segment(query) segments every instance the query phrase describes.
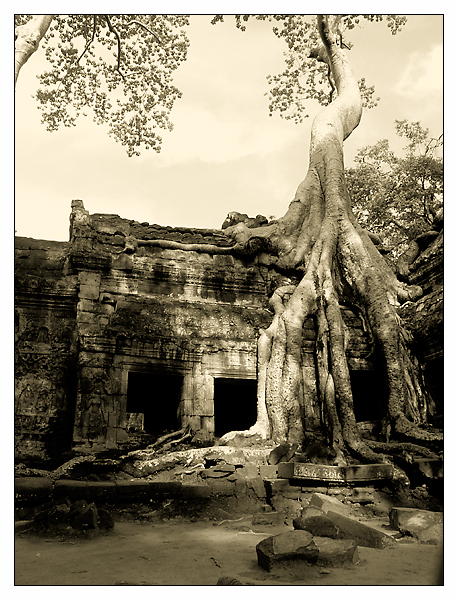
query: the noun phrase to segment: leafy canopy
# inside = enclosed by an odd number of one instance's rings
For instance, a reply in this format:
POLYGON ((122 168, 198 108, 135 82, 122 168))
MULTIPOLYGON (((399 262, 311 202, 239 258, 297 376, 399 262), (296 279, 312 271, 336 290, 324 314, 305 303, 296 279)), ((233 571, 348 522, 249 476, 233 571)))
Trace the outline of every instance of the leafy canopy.
MULTIPOLYGON (((61 126, 72 127, 79 116, 91 113, 96 124, 108 124, 109 134, 126 147, 129 156, 140 155, 140 149, 160 151, 162 140, 156 129, 173 129, 169 116, 175 102, 183 94, 173 85, 172 78, 174 72, 186 58, 189 42, 185 29, 189 24, 189 15, 130 15, 56 15, 42 42, 50 68, 37 76, 41 87, 35 92, 47 131, 55 131, 61 126)), ((251 18, 272 23, 272 32, 286 43, 285 61, 286 67, 282 73, 267 77, 269 87, 269 112, 278 111, 282 117, 300 122, 309 115, 305 114, 304 100, 314 99, 324 106, 331 101, 333 87, 327 65, 313 58, 313 52, 320 44, 315 17, 310 15, 234 15, 237 28, 245 30, 247 21, 251 18)), ((363 20, 372 22, 385 20, 394 35, 407 21, 403 15, 330 15, 339 34, 339 43, 349 49, 352 45, 344 40, 345 31, 353 29, 363 20)), ((374 97, 374 86, 367 86, 364 78, 359 83, 364 107, 375 107, 378 99, 374 97)), ((32 15, 16 15, 16 26, 26 23, 32 15)), ((223 15, 215 15, 211 23, 223 22, 223 15)))
MULTIPOLYGON (((188 16, 184 15, 56 15, 42 42, 51 68, 37 76, 41 86, 35 94, 42 113, 42 120, 48 131, 55 131, 62 125, 69 127, 75 125, 77 118, 91 111, 96 124, 108 123, 109 134, 126 147, 129 156, 139 155, 139 148, 160 150, 162 140, 155 130, 159 128, 170 130, 174 127, 168 118, 176 99, 181 97, 181 93, 172 83, 172 74, 186 58, 189 42, 183 28, 189 24, 188 16)), ((31 15, 17 15, 16 27, 28 21, 31 15)))
MULTIPOLYGON (((313 52, 321 44, 316 24, 316 17, 312 15, 235 15, 236 26, 244 32, 249 18, 271 22, 273 33, 280 39, 284 39, 288 50, 284 53, 286 66, 280 74, 267 76, 269 87, 269 114, 278 111, 281 117, 300 123, 307 117, 304 100, 315 100, 325 107, 333 98, 329 92, 330 82, 327 64, 317 62, 313 52)), ((352 46, 344 37, 345 31, 355 28, 363 20, 374 22, 386 20, 387 24, 393 35, 400 31, 407 20, 405 16, 395 15, 329 15, 330 21, 340 34, 338 42, 349 51, 352 46)), ((363 77, 358 82, 364 107, 369 108, 375 107, 379 99, 374 97, 375 87, 366 85, 366 81, 363 77)), ((211 22, 216 23, 224 20, 224 15, 216 15, 211 22)))
POLYGON ((346 170, 346 182, 353 201, 353 209, 361 225, 370 231, 380 236, 396 258, 406 247, 408 242, 431 227, 437 212, 441 210, 443 203, 443 161, 439 153, 442 143, 442 134, 437 138, 430 137, 428 128, 422 128, 420 122, 396 121, 395 126, 396 134, 408 140, 404 157, 398 157, 389 148, 388 140, 384 139, 371 146, 367 146, 359 150, 354 159, 356 166, 346 170))

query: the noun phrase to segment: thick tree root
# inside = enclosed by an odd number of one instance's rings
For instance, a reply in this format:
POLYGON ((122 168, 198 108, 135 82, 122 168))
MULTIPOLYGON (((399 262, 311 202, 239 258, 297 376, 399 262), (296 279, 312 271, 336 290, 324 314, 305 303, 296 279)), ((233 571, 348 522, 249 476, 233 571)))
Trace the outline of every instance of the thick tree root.
POLYGON ((439 454, 431 450, 419 445, 408 442, 383 442, 368 440, 365 442, 373 449, 386 454, 396 454, 400 452, 406 452, 428 458, 435 459, 440 458, 439 454))

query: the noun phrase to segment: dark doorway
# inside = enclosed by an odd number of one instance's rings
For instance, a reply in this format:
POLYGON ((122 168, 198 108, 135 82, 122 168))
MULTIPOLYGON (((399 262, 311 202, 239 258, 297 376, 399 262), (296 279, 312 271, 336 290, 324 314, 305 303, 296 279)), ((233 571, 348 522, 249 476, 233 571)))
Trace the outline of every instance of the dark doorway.
POLYGON ((127 402, 126 413, 144 413, 144 430, 148 433, 154 435, 161 434, 166 431, 175 431, 181 427, 177 413, 181 395, 183 376, 176 374, 158 371, 146 373, 140 372, 128 372, 127 402))
POLYGON ((382 420, 386 415, 388 395, 388 386, 380 371, 374 370, 350 370, 350 376, 354 406, 355 417, 357 422, 382 420))
POLYGON ((220 437, 228 432, 236 430, 245 430, 255 424, 257 416, 257 384, 256 380, 249 380, 229 378, 214 378, 214 407, 215 429, 215 436, 220 437))

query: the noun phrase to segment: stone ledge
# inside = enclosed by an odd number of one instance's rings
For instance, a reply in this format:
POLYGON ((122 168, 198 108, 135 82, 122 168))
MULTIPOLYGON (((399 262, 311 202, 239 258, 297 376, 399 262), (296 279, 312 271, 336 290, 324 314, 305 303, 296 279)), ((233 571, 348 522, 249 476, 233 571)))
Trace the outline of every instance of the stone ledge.
POLYGON ((393 476, 393 466, 384 464, 356 465, 342 467, 331 465, 323 465, 308 463, 279 463, 278 468, 278 478, 304 480, 316 480, 337 483, 346 483, 383 480, 390 480, 393 476))

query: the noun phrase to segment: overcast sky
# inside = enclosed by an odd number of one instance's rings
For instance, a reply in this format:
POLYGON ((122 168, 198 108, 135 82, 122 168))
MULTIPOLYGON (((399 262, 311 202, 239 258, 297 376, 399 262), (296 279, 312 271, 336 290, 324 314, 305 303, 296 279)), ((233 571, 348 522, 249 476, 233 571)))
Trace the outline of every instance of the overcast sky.
MULTIPOLYGON (((124 149, 88 118, 80 120, 76 127, 49 134, 40 122, 40 114, 31 96, 37 87, 36 75, 47 64, 39 50, 21 70, 16 90, 15 125, 15 227, 17 235, 44 239, 67 240, 71 199, 80 197, 89 213, 115 213, 125 218, 163 225, 219 228, 229 211, 282 216, 307 170, 310 129, 313 117, 321 108, 313 103, 308 111, 311 116, 298 126, 275 115, 269 118, 266 75, 282 71, 284 44, 274 36, 268 23, 249 22, 246 33, 236 30, 233 17, 227 17, 224 24, 210 25, 211 15, 192 16, 188 34, 191 42, 187 61, 176 71, 175 84, 184 93, 172 111, 173 133, 163 133, 163 147, 160 154, 150 151, 129 159, 124 149)), ((394 120, 420 121, 435 138, 443 132, 443 20, 441 15, 410 16, 404 29, 394 37, 385 24, 371 24, 366 21, 346 36, 355 45, 349 55, 356 77, 376 86, 376 95, 382 97, 378 107, 364 112, 361 123, 345 144, 346 166, 350 166, 356 150, 384 138, 389 138, 393 150, 398 151, 405 144, 395 135, 394 120)))

